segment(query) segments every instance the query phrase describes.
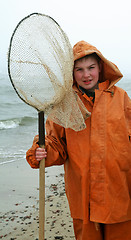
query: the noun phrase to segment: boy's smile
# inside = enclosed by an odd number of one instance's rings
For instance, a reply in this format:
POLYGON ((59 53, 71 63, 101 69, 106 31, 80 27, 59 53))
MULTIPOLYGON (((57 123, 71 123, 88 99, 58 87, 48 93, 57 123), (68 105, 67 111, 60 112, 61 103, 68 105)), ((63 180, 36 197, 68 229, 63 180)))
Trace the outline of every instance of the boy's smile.
POLYGON ((100 65, 96 59, 92 56, 87 57, 89 58, 84 58, 76 61, 75 65, 74 66, 74 77, 79 86, 80 86, 87 90, 93 91, 97 88, 98 84, 100 69, 100 65))

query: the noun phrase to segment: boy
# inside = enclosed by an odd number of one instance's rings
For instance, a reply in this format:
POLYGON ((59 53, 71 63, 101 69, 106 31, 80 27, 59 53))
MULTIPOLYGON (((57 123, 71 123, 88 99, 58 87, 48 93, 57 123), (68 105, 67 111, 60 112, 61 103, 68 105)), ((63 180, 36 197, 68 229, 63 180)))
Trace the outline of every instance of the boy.
POLYGON ((73 73, 74 81, 73 88, 92 116, 86 119, 86 129, 76 132, 71 129, 65 129, 48 119, 46 123, 46 139, 45 150, 39 148, 37 142, 39 137, 35 137, 32 148, 27 151, 27 162, 34 168, 39 168, 39 162, 44 156, 46 167, 54 165, 64 164, 65 174, 65 185, 66 193, 69 203, 71 214, 73 221, 75 236, 77 240, 131 240, 131 101, 126 92, 115 85, 122 77, 121 73, 115 65, 109 61, 93 46, 84 41, 80 41, 73 47, 74 57, 74 69, 73 73))

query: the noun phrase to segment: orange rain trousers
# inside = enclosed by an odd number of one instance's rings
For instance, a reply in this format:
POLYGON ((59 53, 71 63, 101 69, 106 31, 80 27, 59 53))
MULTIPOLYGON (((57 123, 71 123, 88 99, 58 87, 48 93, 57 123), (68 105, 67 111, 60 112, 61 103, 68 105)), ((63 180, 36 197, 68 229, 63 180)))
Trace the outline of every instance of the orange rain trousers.
POLYGON ((120 223, 110 224, 99 224, 99 226, 97 229, 94 222, 88 222, 87 224, 83 224, 83 221, 78 219, 73 219, 74 230, 75 234, 76 240, 131 240, 131 221, 124 222, 120 223))

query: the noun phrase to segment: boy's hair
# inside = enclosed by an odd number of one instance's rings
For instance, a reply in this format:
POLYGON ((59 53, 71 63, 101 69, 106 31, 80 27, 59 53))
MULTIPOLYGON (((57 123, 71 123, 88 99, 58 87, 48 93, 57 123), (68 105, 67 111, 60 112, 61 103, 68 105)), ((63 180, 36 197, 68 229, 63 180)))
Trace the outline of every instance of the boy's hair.
POLYGON ((98 64, 100 63, 101 59, 96 53, 91 53, 93 54, 86 55, 83 57, 76 60, 75 59, 74 65, 77 61, 81 61, 83 59, 88 59, 90 56, 95 58, 97 60, 98 64))

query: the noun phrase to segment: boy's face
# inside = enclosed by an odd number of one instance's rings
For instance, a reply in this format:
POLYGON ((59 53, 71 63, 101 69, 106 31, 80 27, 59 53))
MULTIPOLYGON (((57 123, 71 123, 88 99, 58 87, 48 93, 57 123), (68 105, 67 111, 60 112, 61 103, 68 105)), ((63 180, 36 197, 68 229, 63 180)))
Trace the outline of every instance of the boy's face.
POLYGON ((89 58, 84 58, 76 61, 74 68, 74 77, 79 86, 80 86, 87 90, 93 91, 97 88, 98 84, 97 84, 99 79, 100 67, 100 63, 92 56, 87 57, 89 58))

